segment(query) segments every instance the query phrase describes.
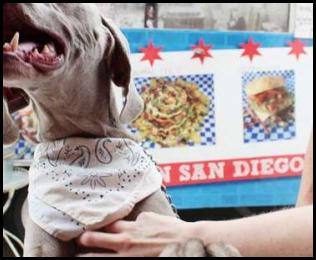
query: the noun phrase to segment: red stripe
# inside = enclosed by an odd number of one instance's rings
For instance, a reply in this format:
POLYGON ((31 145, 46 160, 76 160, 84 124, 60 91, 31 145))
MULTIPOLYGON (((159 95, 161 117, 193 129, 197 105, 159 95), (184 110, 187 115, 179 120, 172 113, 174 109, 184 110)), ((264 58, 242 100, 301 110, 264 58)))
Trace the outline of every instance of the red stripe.
POLYGON ((167 164, 160 164, 161 168, 165 172, 164 183, 167 186, 182 186, 187 185, 202 184, 248 180, 264 179, 288 177, 299 176, 302 174, 304 159, 304 154, 299 154, 297 155, 287 155, 275 156, 257 157, 236 159, 222 160, 187 162, 182 162, 167 164))

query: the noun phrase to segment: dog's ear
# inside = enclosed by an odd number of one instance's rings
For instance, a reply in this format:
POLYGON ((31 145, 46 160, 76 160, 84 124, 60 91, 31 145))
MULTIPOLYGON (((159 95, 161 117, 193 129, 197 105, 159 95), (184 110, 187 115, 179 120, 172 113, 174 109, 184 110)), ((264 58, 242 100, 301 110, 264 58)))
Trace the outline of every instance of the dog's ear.
POLYGON ((14 143, 18 139, 19 135, 19 131, 12 118, 11 117, 8 107, 8 105, 5 99, 3 99, 3 144, 7 145, 10 144, 14 143))
POLYGON ((108 29, 111 34, 113 38, 113 42, 107 57, 108 66, 111 73, 111 78, 115 85, 124 88, 123 93, 125 100, 124 106, 121 112, 119 117, 119 121, 121 124, 125 124, 129 123, 138 117, 138 116, 143 110, 144 106, 143 101, 137 91, 132 78, 132 74, 130 61, 129 56, 130 55, 129 46, 127 41, 123 34, 117 26, 110 20, 106 19, 102 16, 102 22, 104 26, 108 29))

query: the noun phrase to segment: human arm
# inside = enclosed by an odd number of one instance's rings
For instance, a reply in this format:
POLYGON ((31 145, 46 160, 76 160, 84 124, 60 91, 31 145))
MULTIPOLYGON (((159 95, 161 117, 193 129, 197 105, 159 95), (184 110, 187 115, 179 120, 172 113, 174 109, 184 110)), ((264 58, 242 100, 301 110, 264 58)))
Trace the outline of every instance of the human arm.
POLYGON ((305 157, 304 169, 300 187, 299 193, 296 204, 297 207, 313 204, 313 135, 311 135, 311 136, 307 150, 305 157))
POLYGON ((162 216, 151 213, 142 213, 136 222, 119 221, 108 227, 107 232, 86 232, 78 239, 78 243, 82 246, 91 248, 95 247, 114 250, 116 253, 108 253, 86 254, 80 256, 158 256, 165 246, 171 243, 178 243, 191 237, 202 239, 205 245, 207 245, 221 241, 232 245, 238 249, 243 256, 313 256, 313 205, 303 207, 283 210, 251 217, 227 221, 204 221, 193 223, 185 222, 174 218, 162 216))

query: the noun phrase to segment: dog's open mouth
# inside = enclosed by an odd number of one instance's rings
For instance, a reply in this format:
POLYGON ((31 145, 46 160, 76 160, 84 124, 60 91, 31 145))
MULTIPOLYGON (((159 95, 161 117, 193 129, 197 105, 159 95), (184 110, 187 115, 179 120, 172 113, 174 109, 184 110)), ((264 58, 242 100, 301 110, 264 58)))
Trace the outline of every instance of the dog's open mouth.
POLYGON ((53 42, 50 42, 46 44, 42 44, 33 42, 24 42, 20 43, 19 40, 20 37, 17 31, 10 42, 5 42, 3 46, 3 53, 9 55, 17 56, 20 59, 27 63, 31 64, 36 67, 42 69, 48 69, 50 68, 55 69, 61 65, 64 57, 61 53, 59 55, 53 42))
POLYGON ((5 42, 3 45, 3 56, 7 55, 13 58, 17 58, 18 60, 28 64, 32 65, 36 68, 42 70, 53 70, 59 68, 63 64, 64 60, 64 54, 59 51, 56 45, 53 41, 49 41, 46 43, 28 41, 20 42, 20 36, 19 32, 16 32, 10 42, 5 42))
POLYGON ((29 28, 20 24, 14 31, 14 28, 5 29, 3 40, 3 55, 4 61, 7 59, 12 59, 18 62, 22 62, 25 66, 32 66, 37 69, 43 71, 49 71, 59 69, 64 63, 66 47, 64 41, 59 36, 49 32, 39 30, 36 28, 29 28))

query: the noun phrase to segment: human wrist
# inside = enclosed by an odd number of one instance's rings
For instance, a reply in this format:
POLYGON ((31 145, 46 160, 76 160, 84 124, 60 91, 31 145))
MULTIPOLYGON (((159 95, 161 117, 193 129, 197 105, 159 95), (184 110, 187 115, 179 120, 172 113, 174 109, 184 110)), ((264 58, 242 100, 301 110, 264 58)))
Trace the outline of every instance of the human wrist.
POLYGON ((223 239, 223 235, 222 232, 224 229, 223 225, 223 221, 200 221, 196 222, 191 224, 193 224, 191 228, 191 234, 196 238, 200 239, 205 244, 203 245, 208 245, 212 243, 219 242, 223 239))
POLYGON ((195 238, 203 240, 203 242, 205 242, 203 238, 205 234, 203 233, 205 233, 204 229, 205 229, 210 225, 210 221, 196 221, 198 222, 194 222, 188 223, 188 229, 187 227, 188 232, 187 236, 188 236, 191 238, 195 238))

